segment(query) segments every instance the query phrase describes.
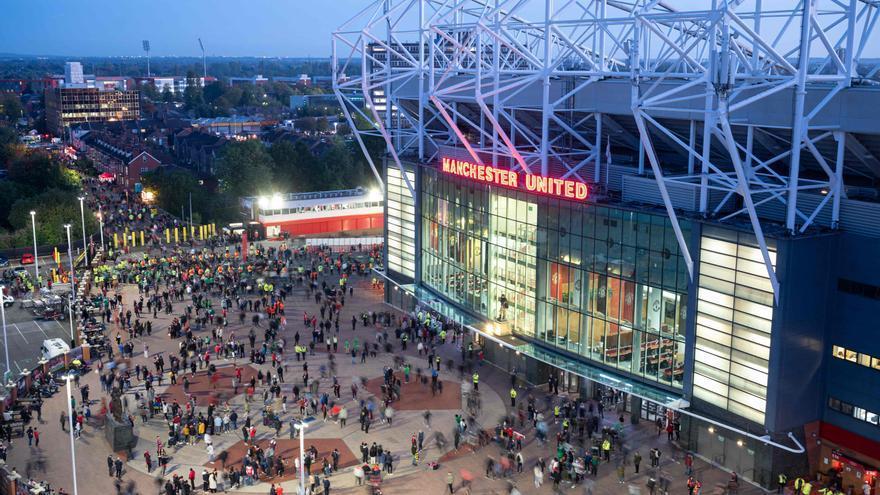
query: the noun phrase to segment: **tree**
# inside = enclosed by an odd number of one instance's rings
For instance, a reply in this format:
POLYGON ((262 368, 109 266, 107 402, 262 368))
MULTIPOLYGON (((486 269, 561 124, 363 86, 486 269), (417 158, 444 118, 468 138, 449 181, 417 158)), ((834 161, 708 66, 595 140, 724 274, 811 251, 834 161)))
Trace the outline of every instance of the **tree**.
MULTIPOLYGON (((2 180, 0 183, 0 212, 10 212, 13 204, 24 196, 24 192, 19 184, 10 180, 2 180)), ((11 227, 8 221, 8 214, 4 213, 0 215, 0 224, 7 228, 11 227)))
MULTIPOLYGON (((66 243, 66 233, 62 225, 70 223, 77 227, 71 229, 72 238, 81 238, 79 225, 81 217, 77 192, 73 191, 56 189, 49 189, 35 196, 18 200, 11 207, 8 219, 10 225, 17 230, 29 229, 31 224, 30 211, 35 211, 37 238, 38 244, 59 244, 66 243)), ((86 231, 93 233, 97 231, 95 215, 85 215, 86 231)))
POLYGON ((138 89, 142 96, 152 101, 157 101, 160 96, 154 84, 150 82, 146 82, 138 85, 138 89))
POLYGON ((205 190, 199 184, 197 180, 192 174, 185 170, 162 167, 154 171, 143 174, 142 179, 145 189, 152 191, 155 195, 156 205, 168 211, 179 211, 181 205, 187 205, 191 197, 193 211, 199 213, 204 219, 207 208, 207 198, 205 190))
POLYGON ((270 192, 272 188, 272 171, 274 164, 273 160, 260 141, 256 140, 247 140, 228 144, 216 165, 216 174, 221 184, 221 190, 237 196, 250 196, 270 192))
POLYGON ((273 174, 276 183, 282 191, 299 192, 317 190, 321 190, 321 184, 315 182, 314 168, 315 158, 309 150, 308 146, 302 141, 293 144, 288 141, 283 141, 272 146, 269 151, 275 163, 273 174))
POLYGON ((324 133, 328 132, 330 128, 328 119, 322 116, 316 120, 316 124, 315 128, 318 133, 324 133))
POLYGON ((305 117, 296 121, 295 126, 296 128, 301 130, 301 131, 310 133, 315 131, 317 127, 317 120, 313 117, 305 117))
POLYGON ((337 135, 345 136, 351 134, 351 130, 350 126, 346 123, 341 123, 337 125, 336 131, 337 135))
POLYGON ((206 85, 203 90, 203 96, 204 100, 208 103, 213 103, 220 98, 226 93, 226 89, 220 81, 216 81, 206 85))
POLYGON ((191 70, 187 72, 186 79, 186 87, 184 91, 184 104, 188 110, 193 110, 204 104, 201 85, 202 84, 194 71, 191 70))
POLYGON ((246 84, 241 86, 241 91, 240 98, 238 102, 238 106, 246 107, 255 105, 256 99, 256 92, 254 86, 250 84, 246 84))
POLYGON ((169 85, 165 85, 163 88, 162 95, 162 100, 167 103, 170 103, 174 101, 174 95, 171 90, 169 85))
POLYGON ((13 94, 4 94, 0 96, 0 118, 13 122, 14 122, 23 116, 23 109, 19 97, 13 94))
POLYGON ((36 193, 52 188, 72 190, 78 187, 79 179, 76 173, 65 168, 45 154, 32 154, 10 163, 8 170, 9 179, 29 188, 36 193))
POLYGON ((18 145, 18 134, 11 128, 0 125, 0 167, 7 168, 9 163, 15 160, 21 155, 22 147, 18 145))
POLYGON ((343 142, 336 140, 332 144, 317 161, 318 166, 315 172, 321 179, 320 189, 340 189, 348 187, 352 185, 353 157, 352 153, 343 142))

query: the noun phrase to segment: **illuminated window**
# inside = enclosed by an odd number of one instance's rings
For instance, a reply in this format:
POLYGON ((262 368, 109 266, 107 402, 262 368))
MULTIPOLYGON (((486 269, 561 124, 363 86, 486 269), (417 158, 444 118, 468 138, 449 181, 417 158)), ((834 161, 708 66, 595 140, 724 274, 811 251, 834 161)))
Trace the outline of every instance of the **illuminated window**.
POLYGON ((845 351, 845 358, 847 361, 856 362, 857 360, 857 352, 848 349, 846 350, 845 351))
MULTIPOLYGON (((744 244, 737 234, 726 230, 705 228, 700 247, 700 274, 698 285, 694 386, 694 396, 747 419, 763 424, 765 417, 769 361, 773 313, 773 295, 760 250, 744 244)), ((776 257, 775 249, 771 246, 769 252, 771 263, 775 263, 776 257)))
POLYGON ((833 356, 840 359, 844 359, 845 357, 845 348, 838 346, 834 345, 832 349, 833 349, 833 356))
POLYGON ((870 365, 871 358, 869 355, 862 353, 861 352, 858 356, 858 363, 863 366, 869 367, 870 365))

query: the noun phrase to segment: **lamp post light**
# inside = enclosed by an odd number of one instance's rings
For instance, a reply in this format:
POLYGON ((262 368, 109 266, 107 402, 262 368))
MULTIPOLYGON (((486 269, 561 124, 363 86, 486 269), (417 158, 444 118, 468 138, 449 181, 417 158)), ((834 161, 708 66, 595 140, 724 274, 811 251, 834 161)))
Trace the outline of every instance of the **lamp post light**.
POLYGON ((5 286, 0 285, 0 317, 2 317, 2 326, 4 342, 5 359, 6 367, 6 372, 4 378, 4 385, 6 384, 5 377, 7 376, 11 376, 10 363, 9 359, 8 346, 6 323, 5 314, 5 286))
POLYGON ((72 307, 75 300, 75 274, 72 254, 71 235, 70 230, 71 228, 71 224, 65 224, 64 227, 66 230, 68 245, 68 254, 70 270, 70 274, 69 274, 71 290, 69 304, 68 303, 70 318, 70 325, 71 341, 75 341, 74 334, 73 308, 72 307))
POLYGON ((84 196, 79 196, 78 198, 80 202, 81 212, 82 229, 83 239, 84 257, 85 265, 88 266, 89 261, 88 257, 86 233, 84 217, 84 196))
POLYGON ((78 495, 77 479, 76 474, 76 462, 74 436, 73 429, 74 431, 74 419, 71 400, 72 397, 70 381, 74 378, 69 374, 65 376, 67 396, 66 398, 68 413, 69 434, 70 442, 72 469, 73 495, 78 495))
POLYGON ((30 214, 32 221, 32 226, 34 249, 34 260, 35 282, 35 291, 39 290, 40 281, 39 270, 39 265, 37 247, 37 243, 35 223, 35 211, 31 210, 30 214))
POLYGON ((99 205, 99 210, 98 217, 100 225, 100 240, 101 246, 102 252, 105 249, 104 240, 103 226, 104 228, 103 219, 103 213, 101 208, 99 205))
POLYGON ((300 447, 299 451, 300 481, 299 495, 306 495, 305 486, 305 475, 304 452, 304 437, 307 424, 301 420, 296 426, 299 431, 300 447))

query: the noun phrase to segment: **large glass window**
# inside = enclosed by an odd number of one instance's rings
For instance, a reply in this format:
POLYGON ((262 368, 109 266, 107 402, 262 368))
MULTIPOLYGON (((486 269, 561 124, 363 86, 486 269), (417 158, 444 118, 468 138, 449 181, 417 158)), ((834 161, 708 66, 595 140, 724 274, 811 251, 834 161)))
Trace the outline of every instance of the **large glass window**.
MULTIPOLYGON (((415 203, 400 170, 394 166, 388 166, 386 170, 387 220, 387 231, 388 269, 411 278, 415 277, 415 203)), ((407 177, 411 184, 415 185, 415 173, 407 171, 407 177)))
MULTIPOLYGON (((425 168, 422 184, 423 282, 450 299, 495 322, 494 326, 530 337, 597 362, 674 387, 683 386, 688 275, 667 217, 587 204, 579 204, 505 189, 480 186, 425 168), (457 281, 464 276, 466 285, 457 281)), ((683 224, 687 239, 689 226, 683 224)))
MULTIPOLYGON (((773 312, 773 296, 760 250, 747 244, 733 232, 706 227, 701 240, 699 288, 697 305, 694 390, 694 396, 760 424, 764 424, 767 392, 768 368, 773 312)), ((771 261, 775 264, 776 252, 771 246, 770 253, 771 261)))

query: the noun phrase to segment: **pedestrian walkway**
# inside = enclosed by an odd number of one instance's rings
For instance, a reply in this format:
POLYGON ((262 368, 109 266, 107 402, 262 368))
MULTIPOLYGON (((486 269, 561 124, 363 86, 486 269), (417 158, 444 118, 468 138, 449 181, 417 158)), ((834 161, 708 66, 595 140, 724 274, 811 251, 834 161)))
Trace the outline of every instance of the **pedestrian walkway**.
MULTIPOLYGON (((330 477, 334 493, 363 493, 349 467, 349 453, 357 459, 361 442, 380 442, 394 453, 396 470, 383 481, 383 494, 413 493, 414 488, 429 493, 440 493, 446 486, 448 473, 452 472, 455 486, 461 488, 462 476, 472 476, 471 493, 507 493, 508 482, 516 485, 521 493, 552 493, 552 482, 535 487, 532 469, 540 457, 547 461, 555 452, 554 435, 558 426, 551 425, 547 446, 536 440, 532 426, 524 426, 524 470, 500 480, 484 476, 487 458, 500 459, 504 453, 495 442, 480 448, 462 444, 460 453, 453 452, 454 416, 466 409, 465 395, 471 390, 470 375, 459 376, 460 350, 452 343, 439 347, 441 361, 453 360, 452 372, 444 365, 440 374, 444 384, 442 401, 431 397, 430 389, 420 384, 406 385, 391 426, 376 420, 368 434, 357 423, 357 402, 351 399, 349 385, 366 379, 366 389, 359 392, 358 400, 376 396, 384 367, 392 365, 395 357, 404 357, 415 367, 427 368, 425 357, 418 356, 412 345, 407 352, 388 354, 380 351, 377 357, 353 364, 341 351, 336 358, 345 407, 349 409, 349 423, 344 427, 330 417, 326 422, 320 417, 307 429, 305 441, 307 448, 312 442, 324 454, 335 446, 345 453, 342 471, 330 477), (418 465, 411 465, 411 437, 421 431, 425 433, 424 449, 418 465), (425 424, 424 410, 431 408, 430 424, 425 424), (436 470, 428 467, 443 458, 436 470)), ((684 453, 662 435, 658 437, 652 424, 631 425, 628 413, 624 413, 624 449, 615 451, 610 462, 601 464, 596 479, 590 478, 594 493, 623 493, 631 488, 646 494, 649 476, 669 479, 671 493, 687 493, 685 471, 681 461, 684 453), (662 451, 660 468, 649 469, 647 452, 656 447, 662 451), (624 469, 624 483, 619 483, 616 466, 625 453, 628 462, 624 469), (630 460, 637 450, 645 460, 636 474, 630 460)), ((29 458, 38 454, 44 458, 45 471, 33 475, 70 490, 70 443, 60 426, 53 427, 46 418, 58 418, 66 406, 63 392, 48 400, 43 413, 43 443, 39 451, 16 442, 10 451, 9 463, 23 467, 29 458)), ((77 469, 83 493, 113 493, 115 482, 107 473, 106 458, 117 454, 109 452, 101 430, 89 427, 77 443, 77 469)), ((487 363, 479 369, 482 406, 476 422, 489 432, 509 413, 510 374, 487 363)), ((143 453, 155 454, 156 438, 165 439, 168 431, 163 418, 158 415, 143 425, 138 418, 134 429, 140 438, 127 463, 123 479, 140 487, 153 487, 156 469, 148 473, 143 453)), ((190 385, 199 395, 198 407, 205 407, 211 400, 244 411, 244 393, 232 394, 229 375, 216 383, 218 390, 201 373, 190 385)), ((184 475, 191 467, 198 472, 212 465, 203 442, 169 451, 172 458, 165 475, 184 475)), ((346 301, 341 322, 365 311, 384 311, 390 309, 381 303, 381 292, 370 289, 365 280, 355 287, 355 296, 346 301)), ((239 462, 244 445, 237 430, 213 436, 215 456, 214 466, 239 462), (219 455, 225 451, 225 462, 219 455)), ((177 343, 167 337, 166 329, 173 315, 160 315, 154 322, 153 336, 139 339, 138 345, 147 344, 152 355, 177 353, 177 343)), ((703 481, 704 493, 712 493, 728 479, 728 474, 699 460, 694 463, 694 474, 703 481)), ((288 339, 297 326, 297 315, 316 310, 312 299, 298 293, 288 297, 287 311, 292 317, 282 335, 288 339)), ((289 440, 289 419, 295 415, 289 403, 279 440, 281 455, 289 460, 298 454, 298 441, 289 440)), ((530 389, 519 387, 518 400, 524 403, 531 394, 547 417, 552 416, 545 408, 546 392, 540 388, 530 389)), ((289 369, 283 391, 288 394, 301 365, 289 354, 284 359, 289 369)), ((374 331, 361 328, 353 333, 346 324, 340 330, 340 340, 356 335, 363 342, 374 340, 374 331)), ((167 381, 157 391, 185 401, 180 383, 172 387, 167 381)), ((259 425, 257 439, 264 444, 276 435, 274 429, 259 425)), ((325 352, 308 358, 311 371, 328 362, 325 352)), ((241 493, 265 493, 269 484, 261 483, 236 490, 241 493)), ((95 372, 81 378, 94 391, 101 390, 95 372)), ((289 478, 290 468, 281 483, 287 493, 294 493, 296 481, 289 478)), ((128 365, 152 366, 152 361, 137 353, 128 365)), ((237 339, 245 339, 247 326, 231 325, 227 331, 236 332, 237 339)), ((137 290, 129 286, 122 291, 127 302, 137 297, 137 290)), ((328 376, 320 379, 321 390, 329 390, 333 379, 328 376)), ((611 426, 618 418, 607 412, 601 426, 611 426)), ((761 493, 756 488, 743 485, 739 493, 747 495, 761 493)), ((573 488, 563 481, 561 491, 575 494, 584 487, 573 488)), ((259 407, 252 403, 250 413, 256 420, 260 417, 259 407)), ((220 360, 217 369, 229 371, 231 362, 220 360)), ((137 384, 129 393, 129 408, 133 407, 132 393, 143 388, 137 384)), ((268 370, 268 366, 247 365, 255 370, 268 370)), ((275 400, 273 408, 279 412, 282 406, 275 400)))

